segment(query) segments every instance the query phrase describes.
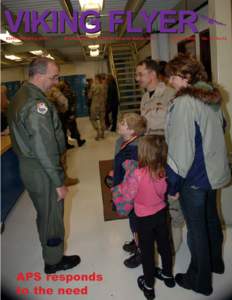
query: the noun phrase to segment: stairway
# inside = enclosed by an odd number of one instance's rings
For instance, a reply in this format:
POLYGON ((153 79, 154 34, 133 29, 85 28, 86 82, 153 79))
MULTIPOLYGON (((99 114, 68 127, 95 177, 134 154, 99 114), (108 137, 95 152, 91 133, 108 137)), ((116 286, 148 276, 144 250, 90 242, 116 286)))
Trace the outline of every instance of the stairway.
POLYGON ((135 46, 131 43, 127 44, 112 44, 109 48, 109 57, 111 72, 115 77, 118 89, 120 112, 129 112, 133 111, 135 112, 139 112, 140 108, 141 95, 141 91, 138 85, 135 80, 135 71, 137 62, 135 46))

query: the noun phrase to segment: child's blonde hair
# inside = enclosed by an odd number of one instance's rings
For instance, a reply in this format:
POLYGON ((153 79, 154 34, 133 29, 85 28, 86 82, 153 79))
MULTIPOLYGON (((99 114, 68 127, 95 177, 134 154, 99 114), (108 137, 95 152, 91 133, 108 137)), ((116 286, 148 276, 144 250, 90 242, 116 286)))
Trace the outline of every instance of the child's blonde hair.
POLYGON ((134 130, 135 134, 141 136, 139 135, 143 135, 146 131, 147 127, 147 123, 146 119, 142 116, 136 113, 125 113, 121 116, 120 121, 120 122, 125 121, 129 129, 134 130))
POLYGON ((167 158, 167 144, 166 144, 164 136, 158 135, 149 135, 141 137, 140 137, 138 145, 138 154, 139 166, 142 167, 148 167, 148 169, 152 177, 161 177, 159 178, 165 177, 165 169, 167 158))

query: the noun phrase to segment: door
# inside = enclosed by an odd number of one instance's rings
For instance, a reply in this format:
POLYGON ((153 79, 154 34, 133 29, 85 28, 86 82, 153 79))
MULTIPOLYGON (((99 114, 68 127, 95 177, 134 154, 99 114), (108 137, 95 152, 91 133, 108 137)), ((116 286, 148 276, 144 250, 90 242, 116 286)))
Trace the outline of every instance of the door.
POLYGON ((64 80, 68 82, 69 83, 72 90, 76 96, 77 106, 76 116, 79 117, 83 117, 88 116, 88 111, 87 100, 85 96, 86 78, 86 76, 84 75, 72 75, 68 76, 63 76, 59 78, 62 80, 64 80))

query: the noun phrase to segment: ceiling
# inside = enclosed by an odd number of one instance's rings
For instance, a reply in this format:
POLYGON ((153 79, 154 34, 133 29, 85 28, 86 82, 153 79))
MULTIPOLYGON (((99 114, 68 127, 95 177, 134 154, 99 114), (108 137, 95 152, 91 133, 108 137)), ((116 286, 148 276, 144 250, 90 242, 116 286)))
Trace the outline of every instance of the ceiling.
MULTIPOLYGON (((115 33, 109 33, 109 11, 116 10, 133 10, 133 26, 142 28, 145 33, 145 25, 143 20, 138 13, 140 9, 145 9, 148 13, 155 9, 159 10, 168 9, 195 9, 207 1, 201 0, 167 0, 163 1, 157 0, 104 0, 103 10, 101 12, 101 37, 94 39, 86 38, 85 33, 81 30, 74 34, 66 25, 65 33, 46 33, 40 28, 38 33, 26 33, 22 25, 15 36, 24 40, 22 45, 12 45, 1 41, 2 54, 1 61, 2 68, 5 68, 28 64, 34 56, 28 52, 32 50, 42 50, 50 54, 60 63, 68 63, 76 61, 93 59, 89 57, 89 52, 88 45, 93 44, 100 44, 100 56, 94 59, 103 59, 107 54, 107 45, 110 43, 121 42, 125 37, 130 38, 134 35, 143 37, 144 33, 128 34, 126 28, 122 25, 116 27, 115 33), (24 59, 20 62, 13 62, 5 58, 3 54, 11 54, 18 55, 24 59)), ((22 0, 18 1, 14 0, 1 0, 2 24, 3 29, 9 29, 4 14, 4 10, 10 10, 12 14, 16 17, 19 10, 23 10, 36 11, 40 14, 46 10, 66 11, 67 14, 72 15, 73 10, 80 12, 79 0, 22 0)), ((52 24, 52 17, 49 16, 46 20, 49 25, 52 24)), ((141 44, 148 42, 145 40, 136 41, 141 44)), ((153 28, 155 31, 156 23, 153 28)))

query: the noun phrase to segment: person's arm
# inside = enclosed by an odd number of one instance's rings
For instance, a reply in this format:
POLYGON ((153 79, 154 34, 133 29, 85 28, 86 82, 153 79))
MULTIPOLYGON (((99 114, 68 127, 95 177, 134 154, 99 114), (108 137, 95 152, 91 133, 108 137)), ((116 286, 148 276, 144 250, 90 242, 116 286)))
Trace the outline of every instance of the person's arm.
POLYGON ((167 133, 168 153, 167 166, 166 170, 168 179, 168 191, 169 195, 174 196, 180 191, 180 186, 186 176, 192 165, 194 159, 195 153, 195 131, 194 108, 193 101, 198 101, 192 99, 188 97, 183 97, 181 98, 177 98, 174 105, 171 107, 170 112, 168 118, 167 129, 167 133))
POLYGON ((165 193, 166 195, 167 189, 167 181, 165 177, 164 178, 160 178, 156 179, 155 184, 155 189, 158 196, 163 197, 164 197, 165 193))
MULTIPOLYGON (((57 114, 53 106, 41 101, 41 102, 34 103, 28 112, 28 114, 25 118, 24 125, 28 133, 29 137, 30 145, 32 152, 38 160, 42 167, 48 175, 51 180, 54 184, 56 188, 62 188, 64 185, 64 174, 63 169, 60 162, 60 151, 54 124, 55 118, 59 122, 57 114)), ((59 138, 64 138, 60 131, 59 138)), ((63 191, 61 191, 62 196, 63 195, 63 191)), ((60 126, 60 130, 62 130, 60 126)))

